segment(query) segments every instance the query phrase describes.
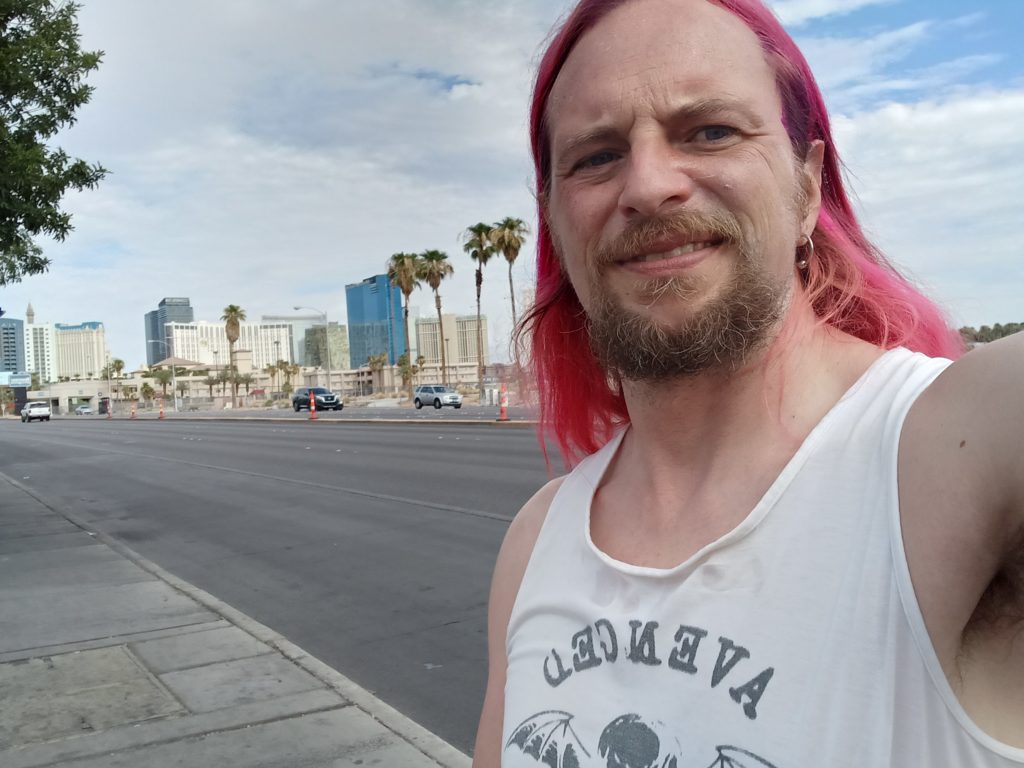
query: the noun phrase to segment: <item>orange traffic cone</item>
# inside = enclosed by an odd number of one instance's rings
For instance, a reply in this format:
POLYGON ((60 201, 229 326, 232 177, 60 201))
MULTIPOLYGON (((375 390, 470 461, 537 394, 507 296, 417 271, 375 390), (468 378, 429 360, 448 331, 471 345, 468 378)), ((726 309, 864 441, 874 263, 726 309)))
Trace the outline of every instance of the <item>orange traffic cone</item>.
POLYGON ((133 402, 131 406, 130 417, 132 419, 136 419, 136 408, 134 403, 133 402))
POLYGON ((316 404, 315 395, 313 392, 309 392, 310 402, 309 406, 310 414, 310 420, 317 420, 316 404))
POLYGON ((501 386, 500 395, 500 410, 498 420, 496 421, 503 422, 509 421, 507 409, 508 409, 508 398, 507 385, 503 383, 501 386))
POLYGON ((165 418, 164 405, 162 398, 159 402, 160 403, 159 410, 159 417, 157 417, 161 420, 165 418))

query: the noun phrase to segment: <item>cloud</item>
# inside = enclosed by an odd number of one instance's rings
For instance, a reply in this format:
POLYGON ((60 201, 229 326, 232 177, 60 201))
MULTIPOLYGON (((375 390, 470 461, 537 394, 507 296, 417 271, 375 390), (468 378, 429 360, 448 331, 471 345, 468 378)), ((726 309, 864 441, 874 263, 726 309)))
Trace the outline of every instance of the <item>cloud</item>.
POLYGON ((770 0, 769 4, 781 20, 789 26, 800 26, 812 20, 835 16, 846 15, 867 7, 888 4, 899 0, 770 0))
MULTIPOLYGON (((457 274, 441 288, 445 311, 475 313, 473 265, 462 252, 459 235, 469 224, 512 216, 524 218, 536 232, 526 125, 532 68, 552 23, 568 4, 540 0, 379 0, 371 4, 297 0, 286 8, 270 2, 183 0, 170 7, 124 0, 87 3, 80 12, 84 46, 106 50, 104 63, 92 79, 96 94, 59 142, 71 153, 112 169, 98 189, 68 196, 75 230, 64 244, 42 243, 54 263, 50 273, 4 289, 2 305, 17 317, 31 299, 41 322, 105 321, 113 352, 133 366, 145 359, 143 317, 163 296, 191 296, 198 319, 216 320, 229 302, 241 305, 252 318, 308 303, 344 322, 344 286, 381 271, 392 252, 439 248, 451 254, 457 274)), ((967 323, 1021 320, 1011 291, 1024 292, 1012 265, 1019 263, 1009 201, 1023 199, 1012 169, 1020 169, 1021 89, 965 88, 963 79, 997 63, 995 54, 949 55, 927 65, 905 67, 906 57, 935 38, 949 22, 926 20, 868 34, 802 40, 835 112, 837 136, 855 177, 867 225, 901 262, 929 278, 967 323)), ((505 262, 498 259, 486 269, 482 298, 494 349, 502 359, 511 325, 505 262)), ((865 2, 794 3, 775 3, 796 23, 867 6, 865 2)), ((532 275, 531 239, 513 271, 518 287, 524 288, 532 275)), ((412 298, 425 315, 433 312, 433 296, 420 290, 412 298)))
POLYGON ((1024 195, 1020 158, 1024 156, 1024 137, 1017 128, 1024 119, 1024 90, 992 90, 979 93, 966 91, 946 99, 907 104, 892 104, 834 119, 835 138, 852 174, 864 223, 890 257, 919 277, 949 309, 956 322, 976 325, 1020 320, 1023 312, 1020 297, 1024 295, 1024 253, 1019 232, 1019 204, 1024 195))

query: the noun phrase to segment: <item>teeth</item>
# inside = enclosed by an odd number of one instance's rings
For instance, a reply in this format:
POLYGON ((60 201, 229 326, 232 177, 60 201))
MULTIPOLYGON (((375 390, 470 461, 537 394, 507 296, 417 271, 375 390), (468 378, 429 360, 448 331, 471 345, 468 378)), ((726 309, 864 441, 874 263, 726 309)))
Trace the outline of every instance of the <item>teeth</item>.
POLYGON ((659 261, 691 253, 712 246, 711 242, 699 242, 697 243, 691 243, 678 247, 667 252, 647 254, 639 256, 635 260, 641 262, 652 262, 659 261))

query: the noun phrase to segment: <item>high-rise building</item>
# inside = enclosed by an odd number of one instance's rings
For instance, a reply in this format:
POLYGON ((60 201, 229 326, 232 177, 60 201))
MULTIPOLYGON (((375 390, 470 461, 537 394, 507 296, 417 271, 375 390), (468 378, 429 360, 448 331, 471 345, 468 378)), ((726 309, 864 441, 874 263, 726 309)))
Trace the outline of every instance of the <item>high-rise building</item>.
MULTIPOLYGON (((456 316, 444 314, 440 334, 437 317, 425 317, 417 319, 415 323, 418 354, 424 357, 426 365, 439 365, 441 361, 441 344, 445 344, 445 355, 448 365, 456 365, 472 363, 479 365, 481 361, 477 349, 477 315, 456 316)), ((483 342, 483 365, 489 364, 487 336, 487 317, 482 315, 480 319, 483 342)))
POLYGON ((402 313, 402 296, 400 290, 392 284, 386 275, 375 275, 360 282, 346 286, 346 295, 350 357, 351 368, 366 367, 369 357, 383 353, 387 355, 389 364, 396 364, 398 359, 405 351, 405 337, 402 313))
MULTIPOLYGON (((230 364, 230 346, 227 338, 224 324, 198 321, 189 323, 170 323, 165 326, 167 332, 171 355, 201 364, 225 368, 230 364)), ((251 350, 252 368, 260 370, 282 358, 291 363, 291 326, 285 323, 239 323, 239 336, 234 350, 251 350)))
POLYGON ((156 310, 146 313, 144 321, 146 337, 146 350, 147 364, 151 366, 171 355, 170 344, 166 327, 168 323, 191 323, 194 319, 194 313, 188 297, 165 297, 159 302, 156 310), (150 343, 151 340, 165 343, 150 343))
POLYGON ((0 372, 26 372, 24 322, 19 319, 0 317, 0 372))
POLYGON ((330 321, 326 335, 323 323, 319 324, 306 330, 303 345, 304 365, 312 367, 329 368, 333 371, 342 369, 350 363, 350 354, 347 327, 330 321), (331 354, 328 360, 328 347, 331 354))
POLYGON ((56 367, 60 377, 75 378, 89 378, 98 377, 107 363, 108 353, 104 327, 101 322, 86 322, 77 325, 55 324, 56 367))
POLYGON ((25 370, 30 373, 36 374, 41 383, 53 383, 58 381, 59 372, 57 367, 56 348, 56 332, 53 323, 36 323, 34 310, 29 303, 26 313, 25 336, 25 370))
MULTIPOLYGON (((263 315, 260 323, 273 325, 280 324, 286 324, 291 327, 290 342, 290 356, 283 353, 281 359, 290 361, 301 366, 312 365, 307 361, 306 352, 306 342, 307 332, 314 327, 323 326, 323 317, 319 314, 311 314, 307 315, 263 315)), ((344 360, 347 361, 347 352, 344 360)))

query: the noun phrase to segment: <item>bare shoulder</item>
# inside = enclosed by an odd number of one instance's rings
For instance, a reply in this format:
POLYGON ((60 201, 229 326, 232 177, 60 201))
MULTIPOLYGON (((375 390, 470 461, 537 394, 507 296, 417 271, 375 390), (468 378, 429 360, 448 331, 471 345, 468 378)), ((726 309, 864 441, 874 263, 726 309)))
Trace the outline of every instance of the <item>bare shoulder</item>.
POLYGON ((1024 529, 1024 454, 1018 449, 1024 424, 1024 396, 1019 383, 1024 380, 1024 334, 973 350, 944 371, 914 404, 905 422, 899 448, 899 495, 903 537, 915 590, 933 643, 947 671, 951 675, 968 629, 991 582, 1020 553, 1011 551, 1024 529))
POLYGON ((499 553, 492 580, 488 612, 488 679, 483 707, 477 733, 473 764, 477 768, 489 768, 500 765, 501 739, 504 709, 504 694, 507 660, 505 641, 509 622, 516 598, 536 542, 553 500, 564 478, 558 478, 549 482, 526 503, 510 524, 499 553))
POLYGON ((915 404, 908 416, 901 445, 901 458, 915 456, 917 463, 928 463, 943 473, 955 473, 959 482, 970 495, 976 513, 996 516, 995 524, 1003 526, 1003 533, 1010 536, 1024 523, 1024 454, 1019 449, 1024 422, 1024 333, 974 349, 944 371, 915 404))
POLYGON ((492 612, 496 596, 502 603, 502 607, 508 609, 504 617, 506 624, 535 544, 548 513, 549 508, 565 477, 561 477, 550 481, 528 500, 510 524, 498 556, 491 593, 492 612))

